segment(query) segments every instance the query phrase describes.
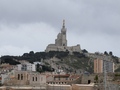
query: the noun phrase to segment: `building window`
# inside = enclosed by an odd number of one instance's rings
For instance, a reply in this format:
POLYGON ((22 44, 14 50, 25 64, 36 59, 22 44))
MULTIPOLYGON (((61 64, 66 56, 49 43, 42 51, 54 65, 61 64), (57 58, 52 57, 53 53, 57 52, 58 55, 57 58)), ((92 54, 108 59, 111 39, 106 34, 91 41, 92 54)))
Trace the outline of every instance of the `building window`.
POLYGON ((33 76, 33 80, 34 82, 34 78, 33 76))
POLYGON ((37 82, 37 78, 36 76, 36 80, 37 82))
POLYGON ((20 74, 18 74, 18 80, 20 80, 20 74))
POLYGON ((23 74, 21 74, 21 80, 23 80, 23 74))

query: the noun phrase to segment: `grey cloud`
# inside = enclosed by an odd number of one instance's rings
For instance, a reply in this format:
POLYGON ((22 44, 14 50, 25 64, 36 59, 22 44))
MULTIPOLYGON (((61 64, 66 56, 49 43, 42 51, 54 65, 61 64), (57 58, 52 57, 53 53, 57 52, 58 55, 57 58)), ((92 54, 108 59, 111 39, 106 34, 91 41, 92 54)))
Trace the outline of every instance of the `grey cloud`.
POLYGON ((85 31, 97 31, 95 30, 103 31, 107 31, 111 30, 108 28, 110 27, 112 31, 112 27, 116 28, 115 29, 116 32, 118 26, 119 29, 120 27, 119 25, 120 21, 120 16, 119 18, 120 13, 119 9, 120 7, 118 3, 120 2, 120 1, 116 0, 116 2, 111 1, 113 0, 106 1, 96 0, 98 1, 80 0, 82 1, 74 0, 75 1, 69 0, 51 0, 47 1, 41 0, 19 0, 21 1, 11 0, 12 1, 1 0, 0 4, 1 2, 0 9, 1 7, 0 14, 0 20, 5 22, 14 23, 22 23, 37 22, 44 21, 42 22, 47 22, 54 26, 59 27, 60 27, 62 19, 66 19, 68 27, 69 28, 74 29, 78 31, 80 30, 84 32, 85 31), (110 30, 107 30, 108 29, 110 30))
MULTIPOLYGON (((18 44, 14 44, 13 46, 20 46, 21 47, 25 45, 22 43, 23 38, 25 39, 24 42, 26 42, 29 47, 34 48, 35 44, 34 46, 32 43, 30 43, 32 41, 30 37, 36 37, 38 43, 39 41, 34 34, 32 36, 30 32, 34 32, 34 30, 39 28, 39 30, 44 29, 42 28, 43 24, 38 27, 39 24, 37 26, 36 23, 39 23, 43 22, 46 26, 47 29, 44 30, 44 34, 52 31, 53 29, 53 35, 51 32, 51 39, 50 37, 49 40, 45 40, 46 34, 41 35, 43 36, 39 36, 41 41, 42 40, 44 36, 44 45, 41 46, 43 47, 41 50, 45 49, 45 47, 48 43, 53 42, 56 37, 56 34, 60 31, 62 23, 62 20, 65 19, 66 23, 67 33, 70 39, 69 41, 72 40, 70 44, 73 44, 78 42, 79 44, 83 44, 85 47, 91 51, 104 50, 107 48, 106 50, 111 49, 111 47, 114 52, 118 52, 119 51, 115 48, 119 48, 120 43, 118 39, 119 39, 120 31, 119 32, 120 26, 120 9, 119 11, 120 5, 119 6, 120 1, 118 0, 114 0, 116 1, 110 0, 60 0, 11 0, 0 0, 0 33, 12 33, 8 36, 12 38, 11 40, 5 36, 1 36, 1 38, 5 38, 5 40, 9 40, 8 42, 13 42, 13 43, 19 40, 18 44), (98 48, 96 46, 96 48, 92 50, 90 49, 94 46, 93 42, 97 42, 98 48), (75 37, 79 38, 78 39, 78 41, 74 42, 75 37), (106 47, 105 47, 101 45, 101 42, 105 44, 106 47), (72 33, 73 36, 69 36, 69 33, 72 33), (115 43, 116 39, 119 42, 115 43), (110 44, 108 49, 107 46, 108 44, 110 44), (20 34, 18 33, 22 34, 17 36, 16 34, 20 34), (28 45, 31 44, 33 45, 31 46, 28 45), (99 46, 102 46, 102 47, 99 48, 99 46), (106 40, 106 36, 108 37, 106 40), (14 37, 19 37, 17 38, 14 37)), ((0 44, 4 45, 9 43, 6 42, 4 42, 0 44)), ((42 30, 37 32, 42 33, 42 30)), ((39 48, 37 48, 33 50, 37 50, 39 48)))
POLYGON ((54 42, 54 39, 57 33, 56 34, 56 29, 53 27, 45 23, 41 22, 39 23, 35 23, 23 24, 19 24, 19 26, 15 27, 14 26, 10 26, 2 25, 0 32, 0 43, 1 41, 0 48, 0 55, 6 54, 10 54, 10 55, 14 53, 16 55, 21 55, 21 53, 29 52, 30 50, 37 51, 44 51, 44 50, 47 45, 48 44, 54 42), (50 32, 53 34, 54 35, 50 35, 50 32), (49 33, 48 30, 50 30, 50 31, 49 33), (12 50, 13 48, 13 52, 12 50))

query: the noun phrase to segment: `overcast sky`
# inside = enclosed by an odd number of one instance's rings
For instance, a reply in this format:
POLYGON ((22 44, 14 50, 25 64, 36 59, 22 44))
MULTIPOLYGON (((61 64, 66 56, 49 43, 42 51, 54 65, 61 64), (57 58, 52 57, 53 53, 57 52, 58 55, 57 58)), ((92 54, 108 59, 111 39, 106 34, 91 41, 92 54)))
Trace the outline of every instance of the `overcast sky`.
POLYGON ((72 46, 77 44, 81 44, 81 49, 85 49, 92 53, 97 52, 112 51, 114 55, 120 57, 120 0, 0 0, 0 55, 21 55, 26 52, 32 51, 37 52, 43 51, 45 50, 47 45, 51 43, 55 43, 55 40, 62 27, 62 23, 63 19, 65 19, 67 31, 67 34, 68 46, 72 46))

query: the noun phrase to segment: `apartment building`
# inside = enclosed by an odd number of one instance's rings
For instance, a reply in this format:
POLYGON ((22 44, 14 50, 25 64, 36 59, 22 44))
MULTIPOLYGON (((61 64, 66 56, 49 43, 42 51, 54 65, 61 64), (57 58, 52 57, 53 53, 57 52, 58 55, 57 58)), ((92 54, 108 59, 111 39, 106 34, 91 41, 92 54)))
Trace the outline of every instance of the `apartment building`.
POLYGON ((105 69, 105 71, 108 73, 113 73, 114 71, 114 63, 112 61, 108 61, 100 59, 99 60, 98 58, 94 60, 94 73, 103 73, 104 71, 104 67, 105 69))

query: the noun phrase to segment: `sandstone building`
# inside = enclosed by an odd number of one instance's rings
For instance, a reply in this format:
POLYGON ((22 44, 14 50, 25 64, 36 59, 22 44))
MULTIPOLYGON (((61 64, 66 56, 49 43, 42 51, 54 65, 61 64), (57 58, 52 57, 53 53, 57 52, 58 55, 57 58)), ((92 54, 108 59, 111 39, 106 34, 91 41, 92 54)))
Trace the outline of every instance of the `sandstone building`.
POLYGON ((55 40, 55 44, 49 44, 46 49, 45 51, 47 52, 52 51, 63 51, 76 52, 81 52, 81 49, 79 44, 75 46, 67 46, 66 32, 67 30, 65 27, 65 20, 63 20, 63 25, 61 31, 62 32, 57 35, 57 39, 55 40))
POLYGON ((39 72, 25 71, 13 70, 13 72, 10 72, 12 73, 8 75, 5 80, 3 84, 6 85, 17 85, 21 86, 25 85, 36 86, 41 86, 39 85, 44 86, 46 83, 46 75, 38 73, 39 72))
POLYGON ((94 60, 94 73, 103 73, 104 72, 104 67, 107 67, 105 68, 106 70, 105 70, 107 73, 113 73, 114 72, 114 63, 112 61, 105 61, 105 60, 98 59, 98 58, 94 60), (104 63, 106 63, 104 64, 104 63), (105 66, 104 66, 105 65, 105 66))
POLYGON ((47 74, 46 79, 47 84, 55 84, 62 85, 66 85, 77 84, 75 83, 80 84, 81 83, 82 75, 70 74, 50 74, 52 75, 48 75, 47 74))

